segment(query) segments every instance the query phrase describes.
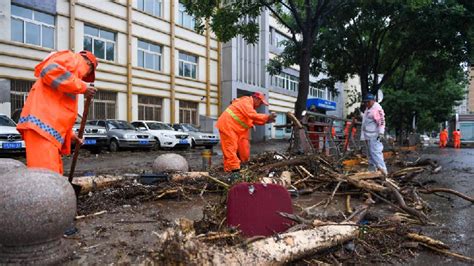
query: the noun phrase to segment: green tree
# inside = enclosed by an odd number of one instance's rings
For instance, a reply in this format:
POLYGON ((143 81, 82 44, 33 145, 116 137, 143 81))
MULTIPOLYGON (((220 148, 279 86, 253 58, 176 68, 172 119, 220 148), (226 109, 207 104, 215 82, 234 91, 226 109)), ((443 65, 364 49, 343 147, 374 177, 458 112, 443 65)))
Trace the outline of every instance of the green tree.
MULTIPOLYGON (((233 0, 182 0, 188 12, 197 19, 196 27, 198 31, 203 31, 207 22, 220 41, 225 42, 240 34, 248 43, 254 43, 258 40, 259 26, 256 19, 261 13, 266 8, 287 31, 292 35, 279 59, 287 65, 294 63, 299 64, 299 84, 297 100, 295 104, 295 113, 299 117, 305 108, 310 84, 310 69, 312 62, 312 52, 319 43, 318 38, 321 28, 325 26, 330 15, 349 0, 233 0)), ((276 73, 275 67, 272 73, 276 73)))
POLYGON ((396 131, 397 136, 401 136, 402 132, 412 132, 412 118, 416 117, 417 132, 436 130, 440 123, 449 119, 453 114, 453 107, 463 99, 467 82, 466 77, 466 73, 460 65, 455 68, 447 69, 437 77, 433 77, 426 70, 422 63, 418 61, 400 67, 394 74, 392 79, 386 83, 384 92, 385 96, 382 104, 387 117, 387 125, 396 131))
POLYGON ((361 78, 362 97, 370 92, 374 94, 392 79, 400 68, 415 61, 419 62, 423 65, 418 71, 430 72, 432 76, 439 76, 449 69, 469 61, 470 41, 470 31, 472 31, 472 1, 436 0, 403 1, 383 0, 355 0, 337 10, 330 19, 327 27, 322 30, 320 38, 322 44, 313 50, 314 58, 321 59, 320 63, 314 65, 314 73, 324 72, 328 74, 328 78, 324 82, 329 85, 337 81, 345 81, 350 75, 357 75, 361 78))

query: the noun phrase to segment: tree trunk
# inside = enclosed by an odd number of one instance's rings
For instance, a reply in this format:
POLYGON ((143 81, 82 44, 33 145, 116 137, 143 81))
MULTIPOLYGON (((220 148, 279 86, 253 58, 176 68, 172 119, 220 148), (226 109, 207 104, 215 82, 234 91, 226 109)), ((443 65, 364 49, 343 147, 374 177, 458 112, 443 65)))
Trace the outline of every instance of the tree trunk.
POLYGON ((297 100, 295 104, 295 115, 299 120, 302 116, 302 112, 306 109, 306 102, 308 97, 309 89, 310 81, 309 83, 310 73, 311 53, 311 49, 313 42, 312 40, 307 40, 312 37, 309 37, 307 33, 305 37, 303 34, 303 44, 302 49, 300 54, 299 67, 300 67, 299 74, 299 84, 298 91, 297 100))

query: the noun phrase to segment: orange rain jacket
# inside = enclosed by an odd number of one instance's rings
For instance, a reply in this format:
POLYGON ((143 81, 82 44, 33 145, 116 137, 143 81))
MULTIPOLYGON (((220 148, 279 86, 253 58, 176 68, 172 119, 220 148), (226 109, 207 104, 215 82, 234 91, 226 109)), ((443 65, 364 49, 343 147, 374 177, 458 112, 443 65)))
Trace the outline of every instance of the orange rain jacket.
POLYGON ((35 132, 48 140, 64 154, 70 154, 71 150, 71 145, 72 129, 77 116, 77 110, 78 104, 76 95, 85 93, 87 89, 87 84, 81 80, 88 71, 89 67, 85 59, 80 55, 67 50, 53 53, 36 66, 34 75, 38 78, 34 84, 28 96, 20 117, 17 128, 24 136, 24 130, 34 130, 35 132))
POLYGON ((461 132, 456 130, 457 131, 453 131, 453 137, 454 147, 456 148, 460 148, 461 140, 461 132))
POLYGON ((224 170, 228 172, 240 169, 240 162, 248 161, 250 153, 248 137, 249 135, 249 129, 256 125, 263 125, 269 120, 269 115, 257 113, 253 106, 253 98, 250 96, 245 96, 234 100, 230 106, 221 114, 216 124, 216 128, 219 129, 222 149, 224 157, 224 170))

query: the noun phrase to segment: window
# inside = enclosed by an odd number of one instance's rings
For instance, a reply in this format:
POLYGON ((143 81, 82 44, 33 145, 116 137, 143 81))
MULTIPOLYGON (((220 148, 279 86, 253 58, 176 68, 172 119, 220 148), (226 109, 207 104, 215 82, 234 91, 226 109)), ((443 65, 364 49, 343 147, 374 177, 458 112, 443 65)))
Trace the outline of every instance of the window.
POLYGON ((197 66, 198 60, 197 56, 192 55, 181 52, 179 52, 179 58, 178 62, 179 68, 179 76, 192 78, 196 80, 197 74, 197 66))
POLYGON ((314 88, 310 88, 310 96, 322 99, 327 99, 326 89, 314 88))
POLYGON ((55 17, 49 14, 22 7, 15 5, 11 5, 11 39, 14 41, 31 44, 54 49, 55 17))
POLYGON ((198 103, 194 102, 186 101, 180 101, 179 104, 179 118, 180 123, 187 123, 195 125, 197 125, 198 113, 198 103))
POLYGON ((115 56, 116 34, 112 32, 87 25, 84 25, 84 50, 90 51, 98 58, 104 59, 110 61, 115 61, 115 56))
POLYGON ((19 80, 11 80, 11 88, 10 92, 11 96, 11 114, 12 114, 18 109, 23 108, 25 102, 29 92, 34 83, 33 81, 19 80))
POLYGON ((138 9, 155 16, 160 17, 162 16, 162 1, 160 0, 138 0, 138 9))
POLYGON ((182 26, 190 29, 193 30, 195 29, 195 21, 194 17, 187 13, 185 8, 183 4, 180 1, 179 6, 179 10, 178 8, 179 15, 178 20, 178 24, 182 26))
POLYGON ((276 76, 272 76, 272 85, 276 87, 282 88, 287 90, 296 92, 298 89, 298 77, 284 73, 280 73, 282 74, 276 76))
POLYGON ((139 120, 148 120, 161 121, 162 119, 162 99, 158 97, 148 96, 142 95, 138 95, 138 116, 139 120))
POLYGON ((270 27, 270 43, 278 48, 284 49, 285 48, 285 44, 288 40, 289 42, 289 38, 283 34, 275 30, 274 28, 270 27))
POLYGON ((115 92, 101 91, 100 90, 95 93, 94 100, 91 105, 89 111, 89 119, 93 120, 94 119, 115 119, 116 115, 116 111, 117 93, 115 92))
POLYGON ((162 54, 162 47, 158 45, 147 42, 142 40, 138 40, 138 66, 159 71, 161 70, 162 54))

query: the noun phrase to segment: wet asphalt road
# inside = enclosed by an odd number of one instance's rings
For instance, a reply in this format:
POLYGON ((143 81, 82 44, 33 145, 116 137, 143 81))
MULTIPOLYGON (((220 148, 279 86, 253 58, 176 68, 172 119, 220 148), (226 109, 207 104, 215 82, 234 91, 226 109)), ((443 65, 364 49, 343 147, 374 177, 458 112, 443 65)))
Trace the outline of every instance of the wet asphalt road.
MULTIPOLYGON (((468 256, 474 257, 474 205, 453 195, 441 194, 446 197, 443 197, 431 194, 421 196, 431 204, 432 211, 428 216, 439 226, 425 227, 419 229, 422 233, 444 242, 450 246, 452 251, 468 256)), ((430 147, 421 152, 423 158, 430 158, 436 160, 443 166, 443 170, 437 174, 423 177, 418 181, 425 182, 429 182, 428 188, 442 187, 456 190, 472 197, 474 194, 474 149, 453 149, 449 148, 441 150, 436 147, 430 147)), ((445 256, 435 255, 430 252, 423 252, 409 263, 415 265, 469 265, 445 256)))

